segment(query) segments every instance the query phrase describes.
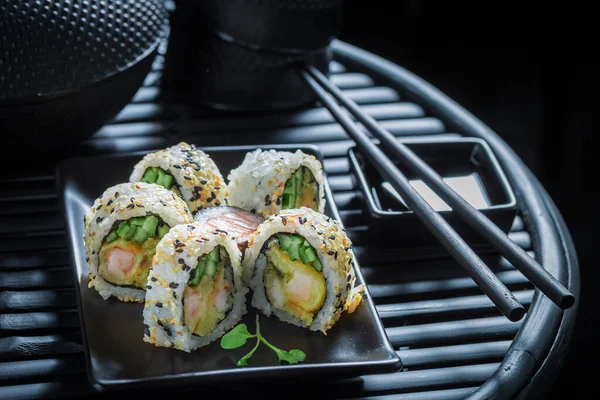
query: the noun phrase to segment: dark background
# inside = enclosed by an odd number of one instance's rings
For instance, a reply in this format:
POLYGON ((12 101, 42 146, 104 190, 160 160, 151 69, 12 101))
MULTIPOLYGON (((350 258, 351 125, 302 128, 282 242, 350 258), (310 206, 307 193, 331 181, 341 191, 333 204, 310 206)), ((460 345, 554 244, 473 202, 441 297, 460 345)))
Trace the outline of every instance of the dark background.
POLYGON ((593 14, 590 9, 550 5, 547 1, 540 6, 524 2, 474 2, 421 1, 346 0, 340 39, 370 51, 394 62, 427 80, 466 108, 497 132, 514 149, 547 189, 566 221, 576 245, 582 277, 582 291, 578 319, 570 353, 555 384, 555 397, 560 398, 587 383, 581 377, 582 366, 592 367, 598 363, 599 353, 592 327, 600 321, 600 316, 595 310, 596 297, 593 287, 600 277, 592 252, 594 229, 599 221, 595 202, 598 180, 592 170, 592 154, 598 150, 592 142, 595 132, 592 126, 596 67, 592 62, 595 40, 593 14))

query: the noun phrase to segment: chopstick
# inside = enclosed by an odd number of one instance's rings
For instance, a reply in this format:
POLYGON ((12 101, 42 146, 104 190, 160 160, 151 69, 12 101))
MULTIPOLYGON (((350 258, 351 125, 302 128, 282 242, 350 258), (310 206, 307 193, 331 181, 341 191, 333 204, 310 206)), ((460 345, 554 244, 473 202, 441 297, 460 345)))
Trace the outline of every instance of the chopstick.
MULTIPOLYGON (((562 309, 569 309, 574 303, 576 297, 524 250, 515 243, 496 225, 485 215, 474 207, 445 183, 441 176, 412 151, 389 132, 382 127, 369 115, 363 112, 356 103, 343 94, 341 90, 334 85, 316 67, 308 66, 303 73, 314 80, 308 84, 314 89, 313 83, 318 83, 320 89, 327 92, 340 103, 361 123, 376 137, 380 140, 382 145, 400 159, 455 211, 476 231, 487 240, 534 285, 552 301, 562 309)), ((318 92, 317 94, 323 102, 323 97, 318 92)), ((333 113, 332 108, 326 104, 327 108, 333 113)), ((367 137, 363 133, 355 129, 362 136, 367 137)), ((377 160, 371 160, 376 164, 377 160)))
POLYGON ((524 316, 525 312, 524 308, 509 290, 455 231, 444 218, 431 207, 410 184, 407 178, 383 152, 366 134, 360 131, 353 121, 324 89, 311 76, 307 71, 301 71, 305 80, 349 135, 372 162, 382 176, 386 178, 398 193, 402 195, 410 209, 414 212, 451 255, 465 270, 502 313, 511 321, 518 321, 524 316))

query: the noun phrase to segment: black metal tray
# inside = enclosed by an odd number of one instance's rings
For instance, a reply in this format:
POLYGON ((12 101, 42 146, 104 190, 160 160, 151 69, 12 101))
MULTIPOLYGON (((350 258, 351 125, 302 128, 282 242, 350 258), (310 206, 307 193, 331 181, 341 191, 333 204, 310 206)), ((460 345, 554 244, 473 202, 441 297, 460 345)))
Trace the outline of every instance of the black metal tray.
MULTIPOLYGON (((261 330, 272 344, 282 348, 299 348, 308 355, 304 363, 293 365, 279 365, 276 356, 269 350, 261 347, 252 358, 248 368, 236 368, 236 361, 249 351, 253 344, 249 342, 237 350, 222 350, 218 341, 191 353, 155 347, 143 341, 142 304, 123 303, 113 299, 103 300, 94 289, 88 288, 89 278, 83 247, 83 216, 94 200, 108 187, 127 180, 132 167, 145 153, 140 153, 72 159, 64 161, 57 166, 58 190, 67 226, 85 350, 88 378, 97 389, 138 386, 203 383, 311 376, 318 379, 395 371, 401 370, 401 362, 389 341, 367 290, 362 303, 352 315, 345 313, 337 324, 325 335, 299 328, 261 315, 261 330)), ((243 147, 223 147, 203 148, 216 162, 225 178, 233 167, 241 163, 245 154, 258 146, 243 147)), ((322 159, 315 146, 288 146, 274 145, 260 147, 294 151, 298 149, 322 159)), ((325 214, 340 221, 327 180, 325 186, 327 205, 325 214)), ((249 311, 242 321, 253 331, 255 315, 248 296, 249 311)), ((364 283, 360 267, 356 266, 357 284, 364 283)))

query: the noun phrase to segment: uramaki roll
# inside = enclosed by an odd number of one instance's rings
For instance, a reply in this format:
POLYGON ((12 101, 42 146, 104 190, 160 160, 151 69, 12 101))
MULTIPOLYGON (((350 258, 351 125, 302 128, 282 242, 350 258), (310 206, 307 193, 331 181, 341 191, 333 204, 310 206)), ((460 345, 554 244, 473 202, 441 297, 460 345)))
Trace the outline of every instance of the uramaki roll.
POLYGON ((86 257, 90 274, 90 287, 94 287, 104 299, 114 296, 123 301, 144 302, 147 278, 156 246, 162 236, 172 227, 179 224, 192 222, 192 217, 186 204, 172 192, 159 185, 136 182, 119 184, 105 190, 102 196, 98 198, 84 218, 85 229, 84 238, 86 257))
POLYGON ((228 176, 228 190, 227 197, 228 205, 238 207, 266 218, 282 210, 302 207, 306 207, 322 213, 325 207, 324 188, 324 177, 321 163, 315 156, 307 154, 298 149, 295 153, 283 151, 257 149, 247 154, 241 165, 231 171, 228 176))
POLYGON ((131 182, 140 181, 150 183, 156 183, 173 191, 185 201, 193 215, 199 210, 224 204, 226 185, 222 176, 215 162, 204 152, 189 144, 182 142, 181 143, 159 151, 145 155, 135 166, 129 178, 131 182))
POLYGON ((353 312, 361 299, 355 287, 354 256, 352 250, 352 243, 338 222, 316 211, 304 208, 284 210, 268 218, 249 239, 249 245, 243 262, 244 276, 253 291, 252 305, 267 315, 273 314, 283 321, 312 330, 325 332, 337 322, 344 311, 353 312))
POLYGON ((246 312, 246 295, 248 288, 243 285, 242 277, 241 254, 234 237, 217 229, 204 225, 194 223, 173 227, 159 243, 149 277, 143 316, 146 327, 143 340, 158 347, 171 347, 188 352, 207 345, 235 326, 246 312))

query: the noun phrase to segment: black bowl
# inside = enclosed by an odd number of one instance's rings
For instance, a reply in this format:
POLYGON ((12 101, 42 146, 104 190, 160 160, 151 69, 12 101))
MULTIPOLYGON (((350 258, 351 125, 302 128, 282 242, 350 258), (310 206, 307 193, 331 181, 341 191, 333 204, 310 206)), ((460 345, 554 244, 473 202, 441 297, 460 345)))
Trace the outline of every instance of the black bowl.
POLYGON ((0 18, 3 24, 0 63, 2 70, 0 77, 0 127, 8 147, 26 147, 29 152, 56 150, 68 145, 77 143, 91 135, 120 111, 136 93, 150 69, 158 47, 165 35, 167 27, 167 14, 162 0, 137 0, 133 2, 122 0, 56 2, 51 0, 8 0, 0 3, 0 18))
POLYGON ((305 82, 299 72, 299 68, 304 64, 314 65, 324 73, 328 73, 329 62, 332 58, 332 52, 329 47, 299 54, 285 54, 268 51, 252 49, 221 37, 184 10, 179 8, 171 14, 171 28, 163 78, 164 90, 173 94, 178 101, 230 111, 268 111, 290 109, 306 106, 316 100, 315 94, 305 82))
POLYGON ((222 38, 229 38, 234 41, 252 48, 295 54, 327 47, 339 35, 341 27, 343 0, 201 0, 176 0, 177 7, 191 14, 204 14, 203 18, 211 30, 218 33, 222 38))

